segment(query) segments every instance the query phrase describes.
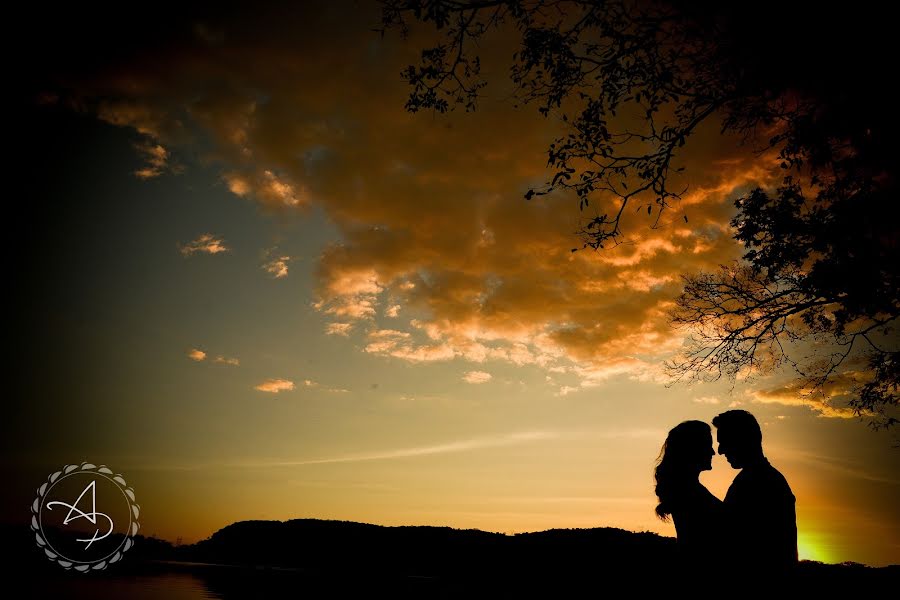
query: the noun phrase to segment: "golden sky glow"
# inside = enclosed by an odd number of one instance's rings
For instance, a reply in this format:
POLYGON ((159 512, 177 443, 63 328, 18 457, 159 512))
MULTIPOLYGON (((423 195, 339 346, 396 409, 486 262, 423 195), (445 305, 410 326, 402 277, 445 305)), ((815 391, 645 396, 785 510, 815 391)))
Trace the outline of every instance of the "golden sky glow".
MULTIPOLYGON (((734 405, 749 409, 763 422, 766 453, 787 478, 797 498, 802 559, 900 563, 899 460, 888 439, 867 431, 833 398, 808 398, 782 377, 725 384, 667 387, 661 363, 679 349, 686 333, 671 329, 665 316, 681 286, 680 275, 714 268, 741 256, 728 225, 736 192, 773 181, 772 159, 719 134, 715 123, 698 132, 686 157, 690 190, 654 230, 643 209, 626 220, 626 243, 597 252, 582 249, 574 233, 591 214, 579 214, 576 200, 560 194, 524 201, 525 190, 547 179, 545 150, 562 126, 528 107, 512 108, 502 68, 508 48, 486 48, 485 69, 496 81, 476 113, 406 114, 400 68, 416 59, 415 35, 409 44, 370 32, 378 7, 348 17, 336 9, 291 20, 272 17, 204 22, 191 37, 98 68, 48 91, 59 105, 112 127, 139 166, 130 171, 109 167, 108 177, 128 181, 135 206, 176 189, 186 199, 154 210, 161 215, 129 256, 145 271, 101 281, 99 311, 117 333, 82 332, 73 340, 94 362, 79 391, 121 431, 88 446, 69 440, 27 459, 44 465, 90 459, 131 475, 146 517, 144 533, 195 541, 238 519, 311 517, 388 524, 429 524, 512 532, 564 527, 612 526, 674 534, 674 527, 655 519, 651 471, 667 430, 682 420, 710 418, 734 405)), ((735 473, 718 455, 702 480, 721 499, 735 473)), ((109 229, 140 226, 121 208, 109 229)))

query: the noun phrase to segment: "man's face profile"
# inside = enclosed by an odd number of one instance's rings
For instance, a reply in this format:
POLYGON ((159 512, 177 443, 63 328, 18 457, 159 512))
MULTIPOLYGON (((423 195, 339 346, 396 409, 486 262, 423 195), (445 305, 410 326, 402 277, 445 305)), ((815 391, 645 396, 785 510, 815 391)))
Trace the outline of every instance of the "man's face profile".
POLYGON ((732 436, 726 431, 719 429, 717 430, 718 454, 725 456, 727 460, 732 467, 737 469, 742 468, 743 462, 741 458, 741 453, 737 447, 732 436))

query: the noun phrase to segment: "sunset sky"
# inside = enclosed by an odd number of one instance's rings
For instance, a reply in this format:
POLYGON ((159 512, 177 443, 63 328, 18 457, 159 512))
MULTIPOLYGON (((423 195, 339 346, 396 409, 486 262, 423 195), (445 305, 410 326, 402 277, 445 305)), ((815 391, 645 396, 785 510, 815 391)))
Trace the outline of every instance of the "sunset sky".
MULTIPOLYGON (((13 122, 13 218, 4 219, 11 286, 8 417, 4 425, 4 520, 26 519, 34 491, 58 467, 80 461, 103 463, 125 476, 137 493, 143 534, 196 542, 235 520, 321 518, 394 525, 442 525, 502 532, 609 526, 674 535, 674 527, 655 518, 652 471, 666 432, 683 419, 710 419, 733 405, 752 411, 762 424, 766 456, 786 477, 797 498, 800 558, 882 565, 900 562, 900 455, 890 435, 870 432, 836 397, 831 403, 802 397, 784 374, 746 381, 670 386, 662 367, 680 348, 687 332, 671 329, 666 316, 686 274, 715 268, 742 255, 728 225, 736 194, 777 177, 771 158, 720 134, 714 122, 697 134, 683 157, 690 190, 653 230, 645 211, 629 213, 623 245, 583 251, 575 232, 592 213, 580 213, 575 197, 559 193, 524 201, 524 192, 553 175, 545 169, 547 144, 564 131, 561 121, 515 103, 505 69, 513 49, 501 35, 482 50, 489 86, 475 113, 409 114, 400 69, 415 61, 428 32, 380 37, 378 5, 364 1, 243 13, 193 8, 188 14, 112 15, 118 27, 98 24, 111 15, 59 14, 48 24, 27 12, 20 15, 37 49, 15 68, 19 94, 13 122)), ((719 455, 700 479, 721 499, 736 472, 719 455)))

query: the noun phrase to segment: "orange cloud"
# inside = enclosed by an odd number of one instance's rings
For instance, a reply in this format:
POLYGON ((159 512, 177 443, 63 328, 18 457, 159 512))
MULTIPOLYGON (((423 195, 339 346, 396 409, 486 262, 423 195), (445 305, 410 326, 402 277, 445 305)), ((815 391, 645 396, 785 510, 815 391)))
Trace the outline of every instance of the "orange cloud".
POLYGON ((270 260, 262 265, 262 268, 274 278, 277 279, 287 277, 289 271, 288 267, 288 263, 292 258, 289 256, 283 256, 270 260))
POLYGON ((240 364, 239 359, 232 357, 226 357, 219 355, 214 360, 215 363, 228 365, 231 366, 239 366, 240 364))
POLYGON ((866 376, 864 373, 851 371, 837 375, 820 390, 815 390, 805 386, 800 382, 794 382, 781 386, 765 389, 752 390, 747 393, 753 402, 765 404, 778 404, 788 406, 804 406, 812 410, 821 417, 850 419, 858 416, 853 409, 849 408, 846 403, 849 399, 852 388, 863 381, 866 376))
POLYGON ((166 170, 169 157, 168 151, 162 146, 158 144, 145 143, 137 146, 137 149, 145 156, 146 166, 136 171, 135 175, 142 179, 148 179, 159 176, 166 170))
POLYGON ((703 404, 707 404, 716 405, 721 403, 720 398, 713 396, 704 396, 700 397, 695 397, 692 402, 703 404))
POLYGON ((251 197, 269 208, 278 209, 289 209, 307 206, 310 202, 309 192, 306 187, 290 180, 289 176, 277 175, 269 169, 264 169, 257 173, 227 173, 223 178, 229 190, 236 195, 243 197, 251 197))
POLYGON ((329 323, 326 327, 326 334, 333 335, 348 336, 350 331, 353 326, 351 323, 329 323))
POLYGON ((412 335, 408 332, 393 330, 377 330, 369 333, 369 342, 365 348, 365 352, 390 356, 413 362, 423 362, 449 360, 456 356, 456 351, 447 344, 418 344, 413 340, 412 335))
POLYGON ((207 356, 205 352, 201 350, 194 348, 189 351, 187 355, 190 359, 199 362, 205 360, 206 356, 207 356))
POLYGON ((212 234, 207 233, 202 235, 197 239, 185 244, 179 246, 181 253, 185 256, 190 256, 196 253, 205 253, 214 255, 219 253, 226 252, 229 250, 225 245, 222 239, 212 234))
POLYGON ((282 391, 290 391, 294 389, 294 384, 292 381, 284 379, 268 379, 254 387, 256 390, 269 393, 278 393, 282 391))
POLYGON ((480 384, 485 383, 491 380, 492 376, 490 373, 482 371, 469 371, 463 376, 463 380, 471 384, 480 384))

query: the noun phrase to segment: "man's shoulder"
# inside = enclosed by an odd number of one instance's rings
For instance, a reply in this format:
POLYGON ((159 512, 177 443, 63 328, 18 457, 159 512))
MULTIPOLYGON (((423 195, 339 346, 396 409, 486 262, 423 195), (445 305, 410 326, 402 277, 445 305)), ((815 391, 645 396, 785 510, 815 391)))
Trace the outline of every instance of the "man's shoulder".
POLYGON ((791 488, 782 473, 767 461, 763 464, 742 469, 735 478, 728 491, 725 501, 747 498, 776 495, 794 498, 791 488))
POLYGON ((775 488, 781 488, 786 490, 790 493, 791 489, 784 475, 767 461, 761 468, 758 476, 767 484, 775 488))

